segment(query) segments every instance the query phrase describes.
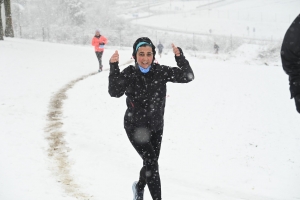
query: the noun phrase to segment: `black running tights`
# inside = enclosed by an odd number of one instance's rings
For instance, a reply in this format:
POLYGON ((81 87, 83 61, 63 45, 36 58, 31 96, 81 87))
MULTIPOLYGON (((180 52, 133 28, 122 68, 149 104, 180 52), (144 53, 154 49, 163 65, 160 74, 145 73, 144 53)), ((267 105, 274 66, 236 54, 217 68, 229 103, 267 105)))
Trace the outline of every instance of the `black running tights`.
POLYGON ((160 152, 163 130, 155 131, 150 131, 145 128, 135 128, 131 129, 126 129, 127 135, 130 141, 135 149, 142 158, 143 160, 143 166, 140 171, 140 175, 138 183, 138 190, 143 190, 147 184, 148 187, 153 200, 161 200, 161 185, 159 172, 158 165, 158 160, 160 152))
POLYGON ((103 51, 101 52, 95 52, 98 60, 99 62, 99 69, 102 69, 103 65, 102 64, 102 59, 103 51))

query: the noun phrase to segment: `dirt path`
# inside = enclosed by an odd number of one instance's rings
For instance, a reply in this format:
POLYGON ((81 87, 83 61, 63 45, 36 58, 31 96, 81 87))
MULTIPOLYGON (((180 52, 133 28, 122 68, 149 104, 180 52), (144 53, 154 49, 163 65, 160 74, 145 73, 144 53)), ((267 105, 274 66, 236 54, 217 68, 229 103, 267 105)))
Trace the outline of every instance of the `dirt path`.
POLYGON ((66 85, 61 89, 51 98, 49 106, 49 110, 47 115, 47 119, 48 123, 45 129, 47 136, 46 138, 49 144, 48 151, 48 155, 53 162, 51 169, 57 177, 57 181, 62 185, 66 193, 71 196, 81 199, 86 200, 90 199, 91 195, 84 194, 76 183, 74 179, 70 173, 70 163, 68 159, 68 153, 70 150, 67 146, 64 137, 66 133, 62 130, 63 122, 62 118, 63 114, 63 100, 67 99, 66 92, 73 87, 76 83, 89 77, 98 74, 96 73, 90 73, 92 74, 85 75, 79 78, 72 81, 66 85))
MULTIPOLYGON (((64 137, 66 133, 62 130, 63 124, 63 104, 65 99, 68 99, 66 94, 69 89, 73 88, 76 83, 85 79, 91 76, 98 74, 98 72, 90 73, 91 74, 84 75, 76 79, 71 81, 58 91, 54 94, 50 101, 47 116, 47 124, 45 128, 46 138, 48 142, 49 146, 47 152, 49 157, 52 162, 51 165, 51 169, 54 174, 57 178, 57 180, 61 185, 65 191, 67 195, 83 200, 89 200, 94 197, 90 194, 86 194, 81 191, 80 184, 76 183, 75 179, 71 174, 71 165, 69 161, 68 154, 70 150, 64 137)), ((118 66, 123 66, 128 64, 133 61, 130 60, 122 64, 118 66)), ((103 71, 109 71, 107 69, 103 71)))

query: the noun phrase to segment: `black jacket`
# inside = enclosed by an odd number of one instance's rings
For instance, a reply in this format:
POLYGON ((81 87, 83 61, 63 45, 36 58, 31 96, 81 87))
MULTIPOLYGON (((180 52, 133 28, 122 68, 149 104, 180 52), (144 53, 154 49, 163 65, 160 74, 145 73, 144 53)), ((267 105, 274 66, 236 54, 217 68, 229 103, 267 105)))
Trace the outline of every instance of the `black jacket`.
POLYGON ((131 65, 127 67, 121 72, 117 63, 110 63, 109 88, 109 94, 113 97, 121 97, 125 92, 126 98, 127 109, 124 118, 124 128, 131 128, 144 127, 153 130, 158 130, 163 129, 164 123, 164 113, 166 97, 166 82, 188 83, 194 79, 194 75, 189 63, 185 58, 180 48, 181 55, 179 57, 175 57, 178 67, 171 67, 154 63, 147 74, 141 72, 137 64, 135 66, 131 65))
POLYGON ((289 76, 290 86, 291 98, 295 97, 300 94, 300 15, 298 15, 288 29, 284 37, 284 38, 281 49, 281 55, 282 65, 284 70, 289 76))

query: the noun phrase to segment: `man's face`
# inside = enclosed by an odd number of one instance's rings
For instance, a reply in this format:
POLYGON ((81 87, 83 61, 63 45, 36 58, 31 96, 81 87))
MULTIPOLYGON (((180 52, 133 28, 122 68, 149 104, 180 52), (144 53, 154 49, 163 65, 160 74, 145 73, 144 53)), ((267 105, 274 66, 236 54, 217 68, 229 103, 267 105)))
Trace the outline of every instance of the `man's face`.
POLYGON ((143 46, 145 47, 139 47, 139 48, 136 55, 137 57, 137 61, 140 67, 141 66, 143 68, 147 68, 151 65, 153 60, 153 56, 152 47, 148 46, 143 46))

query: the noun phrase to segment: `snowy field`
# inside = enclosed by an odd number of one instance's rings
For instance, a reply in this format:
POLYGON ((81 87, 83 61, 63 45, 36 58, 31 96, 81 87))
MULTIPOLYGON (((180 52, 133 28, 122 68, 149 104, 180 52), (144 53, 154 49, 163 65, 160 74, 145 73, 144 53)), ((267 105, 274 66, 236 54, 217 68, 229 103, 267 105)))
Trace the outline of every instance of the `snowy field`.
MULTIPOLYGON (((108 93, 108 78, 107 63, 110 56, 116 48, 111 47, 104 52, 105 72, 93 74, 97 69, 97 60, 91 47, 55 44, 18 39, 5 38, 0 44, 0 125, 1 129, 0 140, 0 200, 30 200, 41 199, 45 200, 88 199, 132 199, 131 185, 138 177, 138 172, 142 162, 128 140, 123 127, 123 117, 125 110, 125 98, 111 98, 108 93), (60 114, 55 119, 62 124, 49 132, 49 115, 54 96, 66 87, 60 114), (53 141, 50 136, 56 133, 62 134, 57 138, 62 142, 53 151, 53 141)), ((253 200, 295 200, 300 198, 300 155, 299 116, 295 109, 294 103, 289 97, 287 77, 283 71, 278 57, 267 65, 256 57, 256 53, 263 48, 255 45, 244 45, 234 53, 234 56, 220 54, 197 58, 186 52, 196 77, 194 81, 188 84, 168 84, 168 93, 165 118, 165 128, 160 160, 163 199, 220 200, 246 199, 253 200)), ((120 50, 121 64, 130 61, 131 48, 124 48, 120 50)), ((157 60, 161 63, 175 66, 175 62, 172 54, 168 54, 157 60)), ((151 199, 147 189, 145 199, 151 199)))
POLYGON ((171 1, 159 6, 150 7, 150 10, 154 13, 158 14, 148 17, 144 14, 143 9, 137 9, 138 16, 143 18, 135 18, 136 15, 127 14, 121 16, 124 17, 134 19, 132 22, 136 24, 154 27, 158 30, 186 31, 192 33, 217 35, 246 37, 262 39, 282 39, 287 28, 299 13, 300 4, 300 0, 220 0, 205 0, 201 1, 171 1))
MULTIPOLYGON (((123 116, 125 112, 125 97, 111 98, 108 93, 108 60, 115 50, 119 50, 121 69, 131 63, 132 47, 113 47, 108 45, 103 57, 105 70, 101 73, 97 73, 97 60, 92 46, 58 44, 13 38, 5 38, 0 45, 0 200, 76 200, 132 199, 131 184, 137 180, 142 161, 131 145, 123 128, 123 116)), ((300 117, 295 108, 294 100, 290 100, 288 78, 281 66, 279 51, 272 57, 261 59, 259 53, 269 51, 271 47, 251 43, 243 45, 228 54, 218 54, 184 51, 195 73, 195 80, 188 84, 168 84, 163 143, 159 161, 162 186, 162 199, 187 200, 300 200, 300 142, 299 125, 300 117)), ((293 19, 299 14, 300 0, 294 0, 229 0, 205 6, 210 1, 171 1, 159 7, 149 8, 161 15, 135 20, 131 22, 155 27, 176 29, 184 31, 207 32, 211 28, 214 34, 236 34, 240 36, 249 36, 246 27, 256 28, 255 37, 281 39, 293 19)), ((159 63, 176 67, 173 55, 168 48, 162 58, 157 58, 159 63)), ((151 199, 148 189, 145 190, 145 200, 151 199)))

